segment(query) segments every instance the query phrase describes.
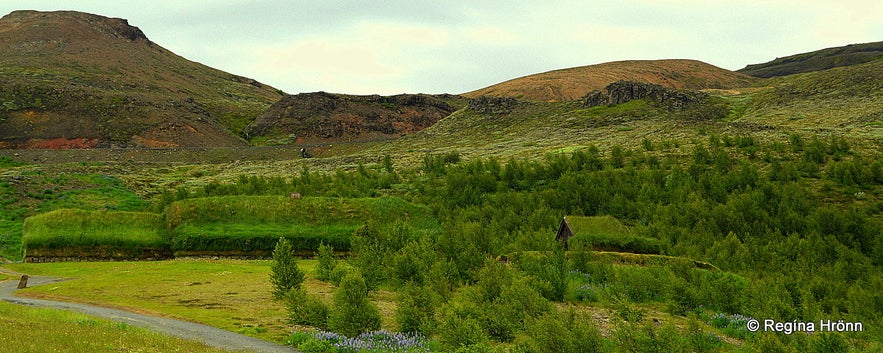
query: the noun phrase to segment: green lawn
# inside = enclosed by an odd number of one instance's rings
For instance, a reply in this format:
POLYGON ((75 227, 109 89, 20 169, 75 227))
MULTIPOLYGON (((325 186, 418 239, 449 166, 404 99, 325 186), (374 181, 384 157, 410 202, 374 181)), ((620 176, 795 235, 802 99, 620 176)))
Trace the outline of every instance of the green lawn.
MULTIPOLYGON (((286 321, 286 309, 283 303, 273 300, 270 280, 270 261, 208 260, 172 260, 152 262, 107 262, 24 264, 6 265, 11 269, 23 273, 71 278, 75 280, 26 289, 17 293, 23 296, 87 303, 127 309, 149 314, 171 317, 197 322, 267 340, 280 342, 292 332, 286 321)), ((305 285, 309 292, 318 294, 330 304, 334 286, 314 279, 312 275, 316 260, 302 260, 298 263, 308 276, 305 285)), ((391 292, 381 290, 371 296, 384 317, 384 327, 392 329, 395 296, 391 292)))
POLYGON ((33 353, 56 352, 83 353, 154 352, 158 353, 175 352, 227 352, 227 351, 209 347, 197 342, 174 338, 129 325, 102 320, 83 315, 60 310, 32 308, 8 303, 0 302, 0 345, 3 351, 22 353, 33 353))

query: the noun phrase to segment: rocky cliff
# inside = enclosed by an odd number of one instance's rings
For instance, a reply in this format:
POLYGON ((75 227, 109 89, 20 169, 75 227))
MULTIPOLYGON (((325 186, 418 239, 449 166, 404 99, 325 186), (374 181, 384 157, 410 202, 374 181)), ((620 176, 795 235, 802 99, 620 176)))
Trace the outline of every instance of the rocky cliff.
POLYGON ((406 94, 390 96, 381 96, 377 95, 361 96, 317 92, 284 96, 246 128, 246 135, 251 139, 263 137, 270 138, 289 138, 289 142, 310 143, 341 141, 364 141, 397 137, 427 128, 457 109, 449 101, 456 100, 456 96, 444 95, 406 94))

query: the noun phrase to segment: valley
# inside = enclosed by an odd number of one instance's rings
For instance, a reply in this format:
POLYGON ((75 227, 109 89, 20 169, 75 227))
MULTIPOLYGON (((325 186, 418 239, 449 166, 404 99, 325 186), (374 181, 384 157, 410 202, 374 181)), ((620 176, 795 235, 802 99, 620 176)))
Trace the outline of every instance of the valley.
MULTIPOLYGON (((775 351, 854 352, 883 350, 883 96, 883 63, 873 44, 803 54, 733 72, 694 60, 634 60, 559 70, 518 78, 459 95, 360 96, 319 92, 290 95, 252 80, 190 62, 160 47, 123 20, 86 14, 17 12, 0 19, 0 32, 22 36, 0 36, 0 48, 15 48, 0 63, 0 209, 0 255, 10 263, 1 266, 23 273, 75 279, 16 292, 20 296, 86 303, 188 320, 314 352, 369 351, 340 344, 349 338, 417 341, 396 351, 517 352, 764 352, 775 351), (749 326, 767 319, 779 322, 861 321, 862 331, 783 334, 749 326), (292 245, 294 281, 281 298, 273 298, 281 238, 292 245), (566 248, 554 239, 564 218, 576 231, 566 248), (43 37, 67 27, 74 36, 54 44, 43 37), (140 62, 74 56, 93 50, 102 57, 137 56, 140 62), (45 20, 43 31, 21 31, 22 25, 45 20), (818 64, 844 54, 841 66, 818 64)), ((0 333, 14 332, 15 319, 0 321, 0 333)), ((25 320, 34 325, 53 314, 42 312, 25 320)), ((63 317, 64 326, 88 319, 63 317)))

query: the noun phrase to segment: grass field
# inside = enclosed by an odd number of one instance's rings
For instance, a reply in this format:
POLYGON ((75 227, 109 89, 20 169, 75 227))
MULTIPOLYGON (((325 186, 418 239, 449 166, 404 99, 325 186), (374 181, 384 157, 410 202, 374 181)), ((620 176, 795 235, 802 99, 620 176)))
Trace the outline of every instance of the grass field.
POLYGON ((107 353, 130 352, 148 353, 187 352, 193 353, 212 352, 218 353, 227 351, 209 347, 200 343, 173 338, 129 325, 102 320, 87 316, 53 309, 40 309, 0 302, 0 349, 7 352, 28 353, 62 352, 77 353, 107 353))
MULTIPOLYGON (((175 260, 153 262, 71 263, 25 264, 7 265, 13 270, 34 275, 46 275, 76 279, 51 285, 29 288, 17 293, 22 296, 77 302, 122 308, 139 312, 188 320, 279 343, 292 332, 286 321, 286 309, 282 303, 272 299, 272 289, 269 279, 270 261, 221 261, 175 260)), ((335 286, 314 279, 312 275, 316 260, 300 260, 299 264, 307 273, 306 287, 309 292, 317 294, 330 304, 335 286)), ((379 307, 384 318, 383 327, 392 329, 395 304, 395 296, 390 292, 381 290, 371 294, 371 298, 379 307)))

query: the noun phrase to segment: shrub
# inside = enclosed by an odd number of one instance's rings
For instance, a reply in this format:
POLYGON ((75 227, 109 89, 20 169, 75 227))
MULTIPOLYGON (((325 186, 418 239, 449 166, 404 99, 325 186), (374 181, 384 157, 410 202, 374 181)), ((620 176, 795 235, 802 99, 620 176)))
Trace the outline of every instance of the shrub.
POLYGON ((617 351, 632 352, 674 352, 681 351, 683 347, 680 338, 681 334, 677 330, 671 323, 658 328, 653 322, 647 321, 642 323, 638 322, 621 322, 617 325, 615 330, 612 335, 617 346, 617 351))
POLYGON ((387 265, 390 250, 380 238, 379 234, 374 227, 365 226, 358 229, 355 236, 352 239, 352 247, 355 251, 355 255, 350 262, 359 270, 368 290, 372 290, 376 288, 385 281, 387 273, 387 265))
POLYGON ((568 288, 568 267, 564 251, 559 247, 555 251, 542 253, 541 256, 519 256, 515 257, 516 263, 520 269, 539 280, 545 285, 537 288, 545 298, 554 301, 563 301, 568 288))
POLYGON ((396 320, 399 330, 405 332, 415 332, 425 335, 429 335, 433 332, 435 325, 434 317, 436 308, 440 299, 432 290, 411 285, 408 285, 400 291, 396 313, 396 320))
POLYGON ((367 289, 364 278, 357 272, 350 272, 340 281, 340 286, 334 294, 334 305, 330 312, 327 326, 333 331, 347 336, 353 337, 365 332, 380 329, 381 318, 377 307, 368 300, 367 289))
POLYGON ((271 279, 274 289, 273 293, 275 298, 280 299, 284 298, 292 289, 300 289, 304 279, 304 272, 298 267, 296 258, 294 255, 294 250, 290 242, 281 236, 273 252, 273 261, 271 267, 271 279))
POLYGON ((514 351, 526 353, 535 353, 556 352, 567 353, 571 352, 578 353, 604 352, 604 341, 598 330, 590 320, 571 311, 563 315, 559 312, 552 311, 527 322, 525 330, 526 336, 520 337, 516 344, 514 351))
POLYGON ((327 322, 329 314, 329 308, 317 295, 308 293, 302 289, 296 289, 289 292, 286 298, 289 311, 289 317, 292 323, 300 325, 304 325, 311 326, 322 329, 327 329, 327 322))
POLYGON ((322 243, 318 249, 316 255, 318 262, 316 269, 316 278, 327 282, 331 280, 335 269, 337 266, 337 260, 333 254, 333 246, 322 243))
POLYGON ((474 308, 455 303, 449 303, 453 305, 445 305, 440 312, 437 329, 441 343, 451 349, 473 346, 486 342, 488 338, 478 321, 471 312, 474 308))

